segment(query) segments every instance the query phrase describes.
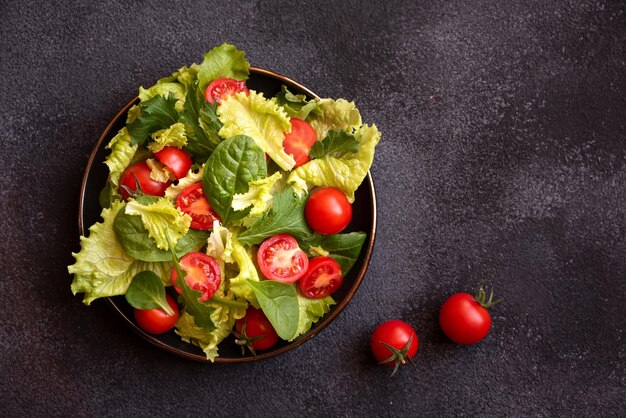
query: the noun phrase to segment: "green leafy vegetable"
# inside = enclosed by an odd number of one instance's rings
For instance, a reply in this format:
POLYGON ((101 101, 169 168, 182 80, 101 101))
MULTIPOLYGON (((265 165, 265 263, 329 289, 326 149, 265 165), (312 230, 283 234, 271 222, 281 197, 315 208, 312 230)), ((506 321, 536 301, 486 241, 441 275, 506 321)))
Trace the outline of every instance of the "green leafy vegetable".
POLYGON ((332 155, 337 156, 342 153, 349 152, 353 153, 358 151, 359 145, 358 141, 354 135, 343 130, 329 130, 326 137, 322 141, 318 141, 314 143, 309 154, 312 159, 316 159, 328 155, 332 155))
POLYGON ((246 80, 249 75, 249 63, 246 61, 244 52, 239 50, 233 45, 224 42, 223 44, 205 53, 203 62, 199 66, 198 74, 199 90, 204 91, 209 83, 218 78, 232 78, 240 80, 246 80))
POLYGON ((229 278, 230 289, 236 297, 245 299, 256 308, 260 308, 259 303, 252 289, 247 283, 250 281, 259 282, 259 275, 254 263, 253 248, 245 248, 239 241, 237 235, 233 233, 229 233, 227 237, 225 248, 221 258, 227 263, 236 263, 238 268, 238 272, 236 276, 229 278))
POLYGON ((283 107, 289 116, 305 120, 311 112, 319 113, 318 106, 316 100, 308 100, 305 95, 300 94, 296 95, 288 90, 287 86, 283 85, 280 92, 275 96, 279 105, 283 106, 283 107))
POLYGON ((168 250, 168 239, 172 240, 175 246, 178 240, 188 232, 191 222, 191 217, 177 209, 167 198, 160 198, 156 202, 145 205, 137 201, 132 200, 127 203, 125 211, 126 215, 139 215, 150 237, 156 242, 157 247, 164 250, 168 250))
POLYGON ((166 97, 170 94, 178 100, 184 100, 185 96, 185 87, 181 84, 177 82, 167 82, 160 80, 156 84, 151 87, 147 89, 140 87, 138 96, 141 102, 144 102, 158 95, 166 97))
POLYGON ((138 309, 145 310, 149 309, 160 308, 165 311, 169 316, 175 314, 166 299, 165 288, 160 278, 153 271, 143 271, 134 276, 128 289, 125 295, 125 299, 133 308, 138 309))
POLYGON ((318 101, 318 110, 320 111, 310 115, 308 120, 316 131, 318 139, 325 138, 329 130, 334 129, 343 129, 349 132, 359 128, 362 123, 361 115, 353 102, 349 102, 344 99, 335 100, 327 98, 318 101))
POLYGON ((177 98, 172 95, 168 94, 167 98, 160 95, 156 95, 152 98, 139 104, 140 113, 139 115, 133 122, 128 125, 128 131, 132 138, 130 145, 143 144, 151 133, 163 129, 167 128, 178 121, 179 116, 176 107, 177 98))
POLYGON ((294 188, 298 194, 305 194, 310 187, 321 186, 329 186, 337 188, 344 192, 350 202, 354 202, 354 193, 362 182, 373 162, 375 147, 380 139, 380 133, 375 125, 370 126, 364 125, 357 131, 355 135, 359 143, 359 150, 355 153, 346 153, 339 157, 327 156, 312 160, 293 170, 288 177, 288 181, 294 188))
POLYGON ((223 100, 216 111, 224 126, 219 130, 219 135, 226 138, 237 135, 245 135, 253 139, 262 150, 284 170, 289 170, 294 167, 295 161, 292 155, 286 153, 283 147, 284 133, 290 131, 291 125, 288 117, 283 108, 278 105, 275 99, 266 99, 261 92, 250 91, 248 95, 242 92, 229 96, 223 100))
POLYGON ((149 150, 154 153, 160 151, 167 146, 171 146, 179 148, 183 148, 187 143, 187 137, 185 131, 185 125, 179 122, 174 124, 167 128, 153 133, 152 136, 153 142, 148 145, 149 150))
POLYGON ((299 290, 297 285, 294 284, 293 287, 297 294, 298 307, 299 311, 297 331, 288 341, 292 341, 299 336, 309 331, 312 325, 318 321, 323 316, 330 311, 330 307, 336 303, 330 296, 320 299, 310 299, 305 297, 299 290))
POLYGON ((242 136, 236 136, 228 139, 219 144, 205 165, 203 177, 203 190, 211 206, 220 217, 224 225, 232 220, 239 219, 247 214, 247 211, 233 211, 232 204, 234 195, 238 193, 245 193, 248 189, 249 182, 267 176, 265 157, 263 152, 250 137, 242 136))
POLYGON ((216 114, 216 104, 209 103, 205 100, 198 101, 198 93, 196 88, 197 84, 195 84, 188 90, 183 110, 181 111, 179 119, 185 125, 187 136, 187 144, 186 149, 194 155, 198 160, 206 160, 211 154, 215 148, 222 140, 218 134, 222 126, 216 114))
POLYGON ((273 191, 276 185, 282 178, 282 174, 279 170, 269 177, 254 180, 249 183, 249 190, 245 193, 233 195, 232 206, 233 210, 238 211, 251 207, 249 214, 242 220, 244 226, 248 227, 258 220, 266 210, 271 203, 273 198, 273 191))
POLYGON ((297 294, 294 286, 289 284, 268 280, 257 282, 250 280, 247 283, 253 290, 263 311, 273 326, 280 337, 285 340, 289 340, 293 338, 298 331, 299 315, 299 307, 297 294))
POLYGON ((239 239, 240 243, 247 246, 258 244, 271 236, 282 233, 286 233, 293 236, 298 239, 307 237, 312 233, 304 217, 304 208, 306 201, 305 196, 299 197, 294 192, 293 188, 289 187, 281 193, 275 195, 271 208, 249 229, 240 234, 239 239))
MULTIPOLYGON (((111 153, 105 158, 105 163, 109 169, 109 180, 111 184, 110 189, 110 194, 115 197, 119 186, 119 181, 122 175, 130 163, 137 150, 138 146, 130 144, 132 139, 126 128, 122 128, 106 147, 107 149, 111 149, 111 153)), ((118 193, 117 195, 118 199, 120 197, 118 193)))
POLYGON ((328 235, 315 234, 300 243, 302 247, 310 251, 319 251, 320 247, 322 249, 341 266, 342 274, 345 277, 351 269, 359 256, 363 245, 367 236, 365 232, 352 232, 352 233, 328 235))
POLYGON ((116 237, 113 227, 115 217, 124 207, 124 202, 113 202, 111 208, 103 210, 102 214, 103 222, 94 224, 89 230, 89 237, 81 236, 81 251, 72 254, 76 260, 75 264, 69 266, 67 271, 75 276, 71 286, 73 294, 84 293, 83 302, 88 305, 94 300, 98 298, 124 294, 134 276, 140 271, 149 270, 154 272, 160 277, 168 277, 172 267, 172 263, 152 263, 136 260, 127 254, 122 248, 116 237))

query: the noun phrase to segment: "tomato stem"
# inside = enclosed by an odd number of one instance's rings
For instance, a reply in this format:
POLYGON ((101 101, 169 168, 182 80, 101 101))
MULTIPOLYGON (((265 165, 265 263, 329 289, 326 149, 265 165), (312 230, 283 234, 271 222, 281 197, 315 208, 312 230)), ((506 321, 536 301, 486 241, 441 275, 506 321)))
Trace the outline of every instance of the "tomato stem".
POLYGON ((488 300, 487 298, 487 294, 482 285, 481 285, 474 296, 474 300, 482 306, 483 308, 487 309, 492 307, 501 302, 501 299, 493 301, 494 292, 492 288, 488 300))
POLYGON ((386 364, 393 361, 394 363, 394 368, 392 372, 389 377, 394 376, 398 370, 400 366, 406 364, 407 359, 414 368, 416 367, 409 355, 407 353, 412 343, 413 335, 411 335, 406 345, 402 349, 398 349, 382 341, 378 341, 382 344, 392 353, 390 357, 378 363, 381 364, 386 364))
POLYGON ((265 338, 265 335, 260 335, 253 337, 248 337, 246 331, 247 320, 244 319, 241 330, 241 334, 233 330, 232 333, 235 337, 235 343, 241 347, 242 356, 245 355, 245 350, 247 347, 255 358, 256 356, 256 351, 253 345, 254 341, 256 341, 260 339, 265 338))

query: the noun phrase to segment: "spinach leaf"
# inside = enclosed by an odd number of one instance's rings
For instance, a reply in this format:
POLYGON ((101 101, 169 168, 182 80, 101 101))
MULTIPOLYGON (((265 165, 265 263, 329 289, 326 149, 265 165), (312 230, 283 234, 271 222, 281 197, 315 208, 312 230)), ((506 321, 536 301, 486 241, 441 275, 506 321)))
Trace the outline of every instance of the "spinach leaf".
POLYGON ((250 181, 266 177, 267 173, 265 155, 261 148, 257 146, 252 138, 242 135, 238 135, 225 140, 217 146, 205 164, 203 179, 203 190, 211 206, 220 217, 224 225, 228 225, 229 221, 239 219, 245 216, 250 210, 235 211, 231 208, 234 194, 248 191, 250 181))
POLYGON ((288 90, 287 86, 282 85, 281 91, 275 97, 279 105, 283 106, 283 107, 290 117, 296 117, 305 120, 311 112, 316 113, 320 113, 318 106, 317 101, 313 100, 308 100, 305 95, 296 95, 288 90))
POLYGON ((291 186, 279 194, 274 195, 272 207, 262 215, 262 217, 247 230, 239 235, 239 242, 244 245, 248 246, 258 244, 267 238, 280 233, 285 233, 300 239, 308 237, 311 233, 304 217, 304 208, 306 201, 306 196, 298 197, 291 186))
POLYGON ((181 289, 179 300, 183 304, 186 311, 194 318, 194 323, 209 332, 216 330, 216 325, 213 321, 211 315, 215 309, 207 304, 198 300, 202 296, 202 292, 191 289, 185 278, 186 272, 180 267, 179 258, 175 249, 171 244, 169 246, 174 263, 177 275, 176 285, 181 289))
MULTIPOLYGON (((151 262, 164 261, 168 261, 172 260, 172 256, 170 252, 158 248, 155 241, 151 239, 139 216, 127 215, 123 208, 116 216, 113 224, 113 228, 117 239, 124 250, 127 254, 139 260, 151 262)), ((206 242, 208 235, 206 232, 190 229, 187 234, 180 238, 175 247, 177 253, 183 254, 200 249, 206 242)))
POLYGON ((197 81, 188 89, 183 110, 180 114, 179 121, 185 124, 188 142, 185 148, 197 158, 195 159, 205 161, 211 155, 215 148, 222 140, 219 136, 218 133, 222 125, 216 114, 217 104, 212 104, 204 100, 199 100, 198 96, 197 81))
POLYGON ((258 281, 246 280, 247 284, 252 288, 263 311, 273 326, 280 337, 285 340, 289 340, 293 338, 298 329, 299 313, 300 315, 297 293, 293 285, 270 280, 258 281))
POLYGON ((326 155, 338 153, 351 152, 357 152, 359 147, 359 143, 356 137, 352 134, 340 129, 335 130, 330 130, 322 141, 318 141, 314 143, 309 154, 312 159, 320 158, 326 155))
POLYGON ((167 302, 165 294, 165 288, 161 279, 153 271, 142 271, 134 276, 129 286, 125 295, 126 301, 134 308, 143 310, 156 308, 160 308, 166 312, 170 317, 174 312, 167 302))
POLYGON ((307 250, 311 247, 319 246, 329 252, 329 257, 333 258, 341 267, 344 278, 351 269, 359 256, 363 245, 367 236, 365 232, 352 232, 352 233, 328 235, 315 234, 300 243, 302 247, 307 250))
POLYGON ((178 121, 179 115, 175 108, 175 104, 178 100, 169 92, 167 98, 160 95, 156 95, 152 98, 139 104, 140 113, 136 120, 128 125, 128 130, 132 138, 131 145, 139 144, 142 145, 148 137, 148 135, 158 130, 167 128, 178 121))

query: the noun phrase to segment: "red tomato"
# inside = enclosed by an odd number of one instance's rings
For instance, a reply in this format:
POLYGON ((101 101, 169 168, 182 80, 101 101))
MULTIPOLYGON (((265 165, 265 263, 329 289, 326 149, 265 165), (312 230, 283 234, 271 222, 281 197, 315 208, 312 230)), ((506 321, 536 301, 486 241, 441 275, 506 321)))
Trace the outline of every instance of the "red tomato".
POLYGON ((305 217, 308 224, 313 230, 322 234, 329 235, 338 233, 347 227, 352 218, 352 207, 345 194, 338 189, 331 187, 319 187, 311 192, 305 207, 305 217))
POLYGON ((309 266, 307 271, 300 281, 300 288, 302 292, 307 298, 318 299, 326 297, 332 294, 341 286, 343 278, 340 265, 332 258, 323 256, 319 256, 309 260, 309 266))
POLYGON ((291 236, 284 234, 278 234, 264 241, 258 250, 257 257, 258 264, 262 274, 269 279, 287 283, 291 283, 296 281, 302 277, 306 272, 309 264, 307 255, 300 249, 296 240, 291 236))
POLYGON ((164 196, 166 188, 170 185, 170 182, 163 183, 150 178, 151 168, 144 162, 140 162, 128 167, 123 174, 121 178, 119 190, 123 198, 127 200, 130 196, 123 186, 124 186, 134 192, 136 191, 136 182, 138 181, 142 192, 147 195, 159 196, 160 197, 164 196))
POLYGON ((486 308, 495 304, 490 301, 481 303, 476 297, 466 293, 457 293, 448 298, 443 304, 440 311, 439 320, 440 325, 445 334, 453 341, 458 344, 467 345, 476 343, 482 340, 488 335, 491 325, 491 316, 486 308))
POLYGON ((285 152, 292 155, 296 163, 295 167, 302 165, 310 160, 309 153, 312 147, 317 140, 316 130, 307 122, 298 118, 291 118, 291 131, 285 134, 283 145, 285 152))
POLYGON ((189 155, 184 151, 175 147, 165 147, 160 151, 156 152, 154 155, 156 159, 162 163, 174 174, 177 179, 179 179, 185 176, 191 167, 192 161, 189 155))
POLYGON ((237 320, 235 327, 236 331, 235 335, 237 338, 236 343, 243 346, 247 346, 255 355, 255 350, 265 350, 270 348, 275 345, 278 340, 278 336, 274 328, 263 312, 262 310, 249 307, 244 318, 237 320))
POLYGON ((396 320, 390 320, 378 326, 371 336, 370 345, 373 354, 377 361, 381 364, 394 367, 393 375, 401 365, 403 365, 414 357, 417 351, 419 343, 417 335, 414 329, 408 324, 402 321, 396 320))
POLYGON ((213 227, 213 220, 220 220, 219 216, 213 211, 206 197, 203 192, 202 183, 196 183, 184 189, 178 197, 176 201, 176 206, 183 212, 191 216, 192 220, 191 224, 191 228, 201 230, 211 230, 213 227))
MULTIPOLYGON (((219 265, 213 258, 203 253, 197 252, 192 252, 187 254, 180 259, 180 266, 186 273, 184 278, 191 289, 202 292, 202 296, 197 300, 202 301, 207 301, 215 294, 221 282, 221 273, 219 265)), ((172 285, 177 281, 177 273, 175 267, 172 271, 172 285)), ((178 286, 174 286, 177 291, 181 294, 181 290, 178 286)))
POLYGON ((168 315, 165 311, 160 308, 150 309, 144 310, 134 309, 134 316, 137 323, 142 329, 151 334, 162 334, 172 329, 178 320, 179 316, 179 309, 174 299, 170 296, 166 295, 167 302, 174 312, 174 315, 168 315))
POLYGON ((233 95, 239 92, 245 92, 247 96, 250 93, 244 81, 230 78, 218 78, 211 82, 208 86, 205 92, 205 97, 208 102, 212 103, 216 102, 218 104, 228 96, 233 95))

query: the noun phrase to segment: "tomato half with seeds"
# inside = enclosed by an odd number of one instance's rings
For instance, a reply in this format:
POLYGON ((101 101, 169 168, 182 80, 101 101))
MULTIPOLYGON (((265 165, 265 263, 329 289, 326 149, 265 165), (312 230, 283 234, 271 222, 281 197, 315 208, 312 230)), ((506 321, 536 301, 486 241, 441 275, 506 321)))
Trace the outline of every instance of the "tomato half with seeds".
MULTIPOLYGON (((207 301, 215 294, 221 282, 221 270, 216 260, 206 254, 198 252, 192 252, 187 254, 180 259, 180 267, 186 272, 185 279, 190 288, 197 291, 202 292, 202 296, 197 300, 202 301, 207 301)), ((172 271, 172 283, 177 291, 181 293, 180 287, 175 286, 178 276, 175 267, 172 271)))
POLYGON ((299 282, 301 291, 307 298, 314 299, 319 299, 329 296, 339 289, 342 283, 343 279, 340 265, 332 258, 324 256, 320 256, 309 260, 309 266, 306 273, 299 282))
POLYGON ((278 234, 264 241, 259 248, 257 255, 257 260, 261 273, 268 279, 288 283, 293 283, 302 277, 307 271, 309 263, 308 258, 304 252, 299 247, 296 239, 289 235, 285 234, 278 234))
POLYGON ((211 82, 205 90, 205 98, 210 104, 215 102, 218 104, 227 97, 243 91, 248 95, 249 91, 244 81, 230 78, 218 78, 211 82))
POLYGON ((176 206, 183 212, 189 215, 192 219, 190 226, 191 228, 199 230, 211 230, 213 227, 213 222, 220 219, 219 217, 211 207, 202 189, 202 183, 196 183, 184 189, 178 197, 176 201, 176 206))
POLYGON ((174 175, 178 179, 184 177, 188 172, 192 165, 192 160, 188 154, 181 149, 174 147, 170 147, 168 146, 159 151, 154 154, 155 158, 166 166, 174 175))
POLYGON ((164 196, 165 191, 170 184, 170 182, 162 182, 154 180, 150 177, 151 170, 146 162, 140 162, 132 165, 125 170, 121 178, 119 191, 124 199, 126 200, 131 197, 126 188, 133 192, 137 191, 136 186, 138 182, 142 192, 147 195, 159 196, 160 197, 164 196))
POLYGON ((291 118, 291 131, 285 134, 283 145, 285 152, 292 155, 296 163, 295 167, 302 165, 310 160, 309 154, 312 146, 314 145, 317 140, 316 130, 307 122, 298 118, 291 118))
POLYGON ((178 320, 179 316, 179 310, 175 300, 171 296, 166 295, 167 302, 173 311, 174 315, 169 315, 161 308, 148 309, 144 310, 138 309, 134 309, 134 316, 137 323, 144 331, 153 334, 162 334, 172 329, 178 320))

